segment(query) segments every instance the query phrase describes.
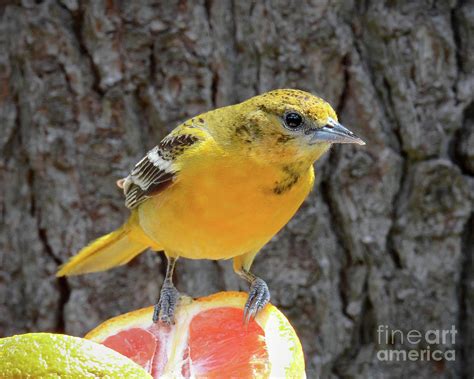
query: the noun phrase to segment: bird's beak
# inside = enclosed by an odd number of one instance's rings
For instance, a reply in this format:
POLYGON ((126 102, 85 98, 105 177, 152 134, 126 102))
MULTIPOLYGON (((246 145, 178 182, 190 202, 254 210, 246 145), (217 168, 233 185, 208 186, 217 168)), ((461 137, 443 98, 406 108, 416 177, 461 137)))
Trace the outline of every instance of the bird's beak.
POLYGON ((365 142, 349 130, 336 121, 329 117, 327 124, 321 128, 316 129, 313 133, 311 140, 311 145, 319 142, 340 143, 352 143, 361 145, 365 145, 365 142))

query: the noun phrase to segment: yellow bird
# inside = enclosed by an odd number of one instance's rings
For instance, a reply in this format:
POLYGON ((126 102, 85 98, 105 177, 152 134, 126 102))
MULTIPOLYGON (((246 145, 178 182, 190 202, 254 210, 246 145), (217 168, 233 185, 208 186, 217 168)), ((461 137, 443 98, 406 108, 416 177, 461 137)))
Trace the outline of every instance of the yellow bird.
POLYGON ((265 93, 238 104, 213 110, 195 117, 181 124, 168 135, 139 162, 127 177, 116 182, 125 194, 125 205, 132 211, 128 221, 117 230, 92 242, 61 268, 57 276, 73 275, 99 271, 125 264, 148 248, 157 251, 164 251, 168 262, 166 275, 154 313, 154 320, 172 324, 179 294, 171 281, 177 258, 221 260, 233 258, 233 266, 236 273, 251 284, 244 315, 247 322, 271 299, 266 282, 251 273, 250 268, 255 256, 268 241, 291 219, 313 187, 314 179, 313 163, 335 143, 352 143, 364 145, 363 141, 339 123, 335 112, 329 104, 320 98, 299 90, 281 89, 265 93))

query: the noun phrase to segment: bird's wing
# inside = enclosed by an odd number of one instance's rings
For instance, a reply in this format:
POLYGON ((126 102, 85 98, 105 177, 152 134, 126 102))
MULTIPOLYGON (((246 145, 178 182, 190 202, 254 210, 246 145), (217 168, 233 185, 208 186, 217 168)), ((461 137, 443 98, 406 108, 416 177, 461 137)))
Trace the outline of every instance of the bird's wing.
POLYGON ((162 191, 170 185, 175 179, 178 172, 176 165, 176 160, 187 150, 195 146, 209 137, 207 133, 200 128, 192 124, 182 124, 167 136, 156 146, 147 153, 145 157, 138 162, 127 177, 118 181, 117 185, 122 188, 125 196, 125 204, 128 208, 133 209, 152 196, 162 191))

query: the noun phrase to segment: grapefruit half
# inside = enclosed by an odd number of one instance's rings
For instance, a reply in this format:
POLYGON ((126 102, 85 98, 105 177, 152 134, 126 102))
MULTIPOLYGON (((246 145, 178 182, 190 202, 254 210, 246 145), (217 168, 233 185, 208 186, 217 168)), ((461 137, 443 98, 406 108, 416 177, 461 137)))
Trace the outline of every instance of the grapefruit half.
POLYGON ((247 325, 243 325, 243 308, 247 297, 247 293, 233 292, 223 292, 195 300, 188 298, 182 298, 175 314, 175 324, 170 326, 152 322, 153 307, 145 308, 110 319, 88 333, 85 337, 108 347, 130 358, 144 368, 155 378, 163 377, 170 378, 305 378, 304 358, 301 344, 293 328, 283 314, 270 303, 247 325))

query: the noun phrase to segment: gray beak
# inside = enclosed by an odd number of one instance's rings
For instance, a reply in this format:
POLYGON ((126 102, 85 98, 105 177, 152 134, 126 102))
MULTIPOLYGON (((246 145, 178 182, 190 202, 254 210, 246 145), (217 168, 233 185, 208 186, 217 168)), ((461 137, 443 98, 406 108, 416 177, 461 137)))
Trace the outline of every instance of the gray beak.
POLYGON ((365 142, 349 130, 331 118, 328 118, 328 121, 326 125, 314 131, 313 135, 311 138, 311 143, 314 144, 319 142, 340 143, 350 143, 354 144, 365 145, 365 142))

